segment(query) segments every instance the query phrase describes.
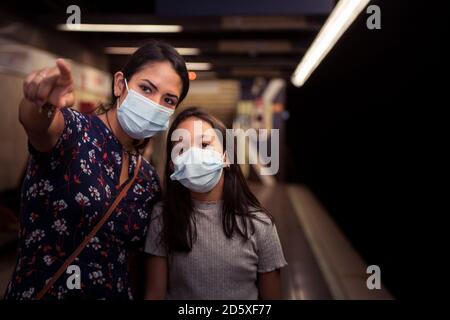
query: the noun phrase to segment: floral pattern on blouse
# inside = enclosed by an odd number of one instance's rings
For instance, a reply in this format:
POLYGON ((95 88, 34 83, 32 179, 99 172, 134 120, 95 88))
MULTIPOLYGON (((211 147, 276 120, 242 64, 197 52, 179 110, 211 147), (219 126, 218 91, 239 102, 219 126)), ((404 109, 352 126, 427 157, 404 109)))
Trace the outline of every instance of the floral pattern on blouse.
MULTIPOLYGON (((29 150, 31 155, 22 187, 18 256, 15 269, 5 295, 5 299, 32 299, 43 287, 46 280, 50 278, 78 246, 107 210, 125 184, 119 185, 122 162, 122 146, 108 128, 97 116, 84 114, 71 109, 61 109, 65 123, 64 131, 53 149, 47 153, 37 152, 29 142, 29 150)), ((79 267, 81 272, 81 289, 69 289, 67 281, 70 274, 63 274, 43 298, 45 299, 132 299, 127 263, 130 251, 140 249, 143 245, 153 205, 160 200, 161 188, 155 169, 143 158, 138 177, 106 223, 73 263, 79 267)), ((132 177, 138 156, 130 155, 129 168, 129 180, 132 177)))

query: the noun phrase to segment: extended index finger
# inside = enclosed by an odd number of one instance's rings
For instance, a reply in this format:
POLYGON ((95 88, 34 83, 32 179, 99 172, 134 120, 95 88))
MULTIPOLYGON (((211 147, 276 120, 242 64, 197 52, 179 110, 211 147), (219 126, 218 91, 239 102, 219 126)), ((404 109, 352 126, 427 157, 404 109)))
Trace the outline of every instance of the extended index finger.
POLYGON ((72 79, 71 68, 70 64, 63 59, 57 59, 56 62, 56 64, 59 70, 61 76, 60 77, 61 80, 66 81, 71 81, 72 79))

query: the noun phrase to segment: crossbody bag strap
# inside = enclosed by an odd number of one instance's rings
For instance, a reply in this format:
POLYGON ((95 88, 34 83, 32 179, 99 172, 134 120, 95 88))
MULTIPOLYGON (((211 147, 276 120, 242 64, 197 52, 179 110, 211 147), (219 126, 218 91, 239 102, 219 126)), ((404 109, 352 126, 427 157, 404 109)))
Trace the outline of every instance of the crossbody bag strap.
POLYGON ((44 287, 38 293, 35 298, 35 300, 40 300, 60 277, 87 245, 91 240, 97 233, 106 222, 114 211, 117 206, 126 194, 138 175, 141 164, 142 158, 139 154, 132 179, 128 182, 116 198, 112 204, 107 211, 100 220, 82 242, 70 256, 66 260, 64 263, 46 283, 44 287))

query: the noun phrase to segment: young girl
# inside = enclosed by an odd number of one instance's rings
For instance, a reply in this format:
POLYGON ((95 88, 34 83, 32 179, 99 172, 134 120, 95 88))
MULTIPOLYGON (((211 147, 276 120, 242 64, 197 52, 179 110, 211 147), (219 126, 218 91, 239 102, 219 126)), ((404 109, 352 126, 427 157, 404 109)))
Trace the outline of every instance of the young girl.
POLYGON ((167 156, 165 176, 165 195, 162 203, 155 205, 146 239, 145 250, 149 255, 147 259, 147 272, 146 299, 277 299, 281 298, 280 269, 287 264, 284 257, 273 219, 269 213, 263 208, 248 187, 234 154, 234 162, 230 163, 225 147, 226 129, 222 123, 199 108, 188 108, 177 116, 169 129, 167 143, 167 156))

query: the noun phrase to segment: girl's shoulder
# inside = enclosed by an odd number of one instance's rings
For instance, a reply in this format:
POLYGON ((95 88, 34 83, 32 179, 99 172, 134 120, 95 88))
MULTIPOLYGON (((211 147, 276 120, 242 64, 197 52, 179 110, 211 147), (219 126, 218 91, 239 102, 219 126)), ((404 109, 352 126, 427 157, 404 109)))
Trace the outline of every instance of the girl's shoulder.
POLYGON ((156 203, 155 204, 152 209, 152 218, 157 218, 162 216, 163 208, 163 203, 164 202, 160 201, 156 203))
POLYGON ((260 209, 253 208, 249 208, 248 214, 245 218, 245 222, 240 218, 236 219, 237 226, 242 230, 247 230, 257 241, 263 239, 275 226, 275 224, 269 215, 265 212, 260 209), (246 226, 251 227, 248 230, 246 226))
POLYGON ((250 214, 254 228, 254 236, 255 236, 257 240, 261 240, 265 238, 276 228, 274 220, 265 212, 260 210, 253 210, 255 211, 250 210, 250 214))
POLYGON ((269 214, 261 210, 252 208, 249 208, 249 214, 257 224, 267 225, 271 225, 275 223, 274 222, 273 220, 269 215, 269 214))

